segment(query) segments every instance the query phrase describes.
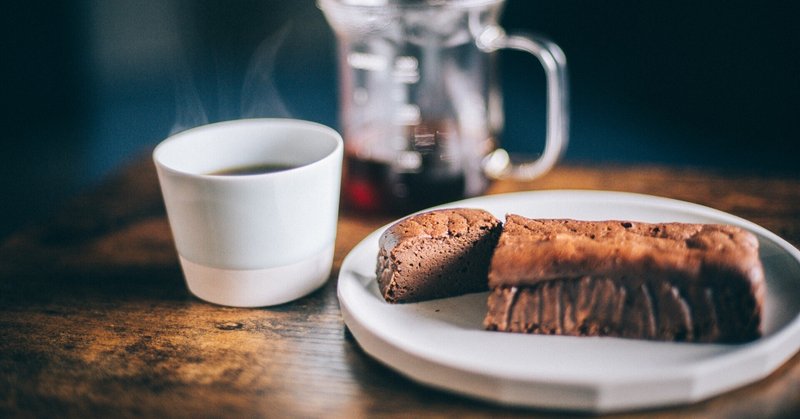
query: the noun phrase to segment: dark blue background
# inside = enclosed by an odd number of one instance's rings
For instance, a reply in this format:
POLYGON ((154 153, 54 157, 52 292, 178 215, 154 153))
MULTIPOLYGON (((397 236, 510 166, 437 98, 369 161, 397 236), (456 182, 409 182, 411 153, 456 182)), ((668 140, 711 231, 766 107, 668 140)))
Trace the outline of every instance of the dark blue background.
MULTIPOLYGON (((251 58, 266 40, 264 75, 271 76, 271 89, 259 92, 267 106, 260 116, 292 116, 336 126, 335 38, 313 1, 209 1, 165 0, 145 2, 80 0, 72 2, 33 2, 3 6, 3 134, 0 235, 52 214, 64 200, 97 182, 120 165, 144 155, 175 128, 198 123, 200 103, 209 122, 241 117, 242 88, 251 58)), ((736 168, 758 174, 799 175, 800 31, 789 1, 761 1, 509 0, 502 21, 508 31, 537 32, 550 37, 564 49, 571 69, 572 134, 566 160, 572 163, 651 163, 712 168, 725 173, 736 168)), ((543 76, 535 60, 520 53, 507 53, 501 59, 507 122, 503 142, 515 151, 536 150, 543 135, 544 114, 543 76)))

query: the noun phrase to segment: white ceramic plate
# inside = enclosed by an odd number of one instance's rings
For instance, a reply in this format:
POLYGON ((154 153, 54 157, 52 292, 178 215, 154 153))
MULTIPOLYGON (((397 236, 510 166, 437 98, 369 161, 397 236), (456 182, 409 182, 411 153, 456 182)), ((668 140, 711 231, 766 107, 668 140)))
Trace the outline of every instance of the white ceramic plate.
POLYGON ((617 411, 687 403, 701 400, 758 380, 768 375, 794 354, 800 346, 800 251, 776 235, 746 220, 706 207, 681 201, 636 194, 595 191, 540 191, 480 197, 444 205, 487 209, 502 220, 507 212, 538 218, 569 218, 587 220, 624 219, 651 222, 725 223, 742 227, 758 235, 767 280, 765 336, 751 343, 736 345, 671 343, 622 339, 529 335, 482 331, 487 293, 481 293, 411 304, 394 305, 386 303, 378 293, 375 273, 379 236, 385 228, 374 232, 357 245, 345 259, 339 275, 338 294, 344 321, 365 351, 381 362, 418 382, 457 393, 509 405, 596 412, 617 411))

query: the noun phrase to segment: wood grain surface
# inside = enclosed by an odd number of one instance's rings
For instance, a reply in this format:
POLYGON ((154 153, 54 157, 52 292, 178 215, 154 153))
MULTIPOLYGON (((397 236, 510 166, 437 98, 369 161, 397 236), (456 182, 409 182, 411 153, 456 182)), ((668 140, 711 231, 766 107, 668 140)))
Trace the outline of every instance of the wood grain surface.
MULTIPOLYGON (((379 364, 363 353, 343 325, 336 297, 336 278, 344 255, 369 233, 393 218, 342 213, 338 228, 334 268, 329 283, 306 298, 276 307, 253 309, 228 308, 205 303, 189 296, 180 272, 152 163, 146 157, 72 202, 51 219, 21 230, 0 244, 0 417, 487 417, 546 417, 570 415, 565 413, 503 407, 426 388, 379 364)), ((800 179, 721 173, 663 167, 609 167, 563 166, 539 180, 527 183, 497 182, 488 193, 549 189, 597 189, 645 193, 695 202, 738 215, 763 226, 800 246, 800 179)), ((800 354, 763 381, 693 405, 617 415, 623 417, 800 417, 800 354)))

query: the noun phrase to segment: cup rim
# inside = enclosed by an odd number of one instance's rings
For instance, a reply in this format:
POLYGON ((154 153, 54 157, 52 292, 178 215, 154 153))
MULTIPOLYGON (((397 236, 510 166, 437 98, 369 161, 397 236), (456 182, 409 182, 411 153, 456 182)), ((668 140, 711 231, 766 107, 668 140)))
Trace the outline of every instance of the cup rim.
POLYGON ((311 121, 292 118, 242 118, 222 121, 196 126, 171 135, 163 140, 153 149, 152 156, 154 162, 158 168, 172 174, 193 178, 223 182, 235 181, 239 182, 243 180, 282 176, 320 164, 338 153, 343 152, 343 139, 340 133, 327 125, 311 121), (184 137, 196 134, 201 131, 229 126, 241 125, 244 124, 273 125, 291 125, 326 135, 337 143, 328 153, 313 161, 280 171, 239 176, 216 175, 207 173, 198 173, 177 168, 164 162, 161 156, 166 148, 170 146, 174 141, 178 141, 184 137))

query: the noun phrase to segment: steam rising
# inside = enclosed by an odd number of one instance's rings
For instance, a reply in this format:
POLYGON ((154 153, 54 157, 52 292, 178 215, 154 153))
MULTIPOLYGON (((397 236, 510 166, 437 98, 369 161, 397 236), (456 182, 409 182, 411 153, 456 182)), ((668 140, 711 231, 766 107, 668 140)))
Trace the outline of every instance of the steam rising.
POLYGON ((273 116, 288 117, 289 113, 280 97, 274 83, 272 75, 274 71, 277 53, 279 48, 283 43, 289 31, 289 26, 288 22, 274 35, 266 39, 259 45, 250 61, 243 84, 241 98, 241 108, 242 116, 247 118, 273 116))
MULTIPOLYGON (((289 33, 290 25, 286 24, 273 35, 261 42, 250 59, 245 73, 240 95, 241 99, 240 109, 234 109, 235 103, 225 99, 231 97, 219 79, 218 92, 219 114, 232 118, 281 117, 289 117, 290 115, 276 88, 273 75, 278 51, 289 33)), ((198 126, 210 123, 208 114, 201 98, 186 60, 182 60, 175 68, 176 120, 170 131, 170 135, 198 126)))
POLYGON ((171 135, 190 128, 208 123, 208 118, 200 98, 191 73, 185 60, 176 65, 175 78, 176 116, 176 120, 170 131, 171 135))

